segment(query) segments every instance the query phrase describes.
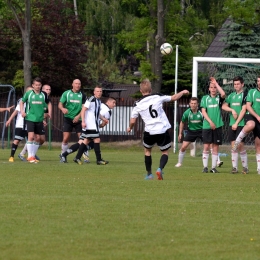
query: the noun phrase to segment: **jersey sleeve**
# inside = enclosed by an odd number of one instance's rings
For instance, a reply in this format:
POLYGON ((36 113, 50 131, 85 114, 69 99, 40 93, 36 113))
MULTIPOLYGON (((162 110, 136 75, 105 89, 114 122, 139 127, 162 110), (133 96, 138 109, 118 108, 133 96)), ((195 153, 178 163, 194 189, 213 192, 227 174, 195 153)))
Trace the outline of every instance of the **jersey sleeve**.
POLYGON ((90 106, 90 101, 88 100, 86 100, 84 104, 84 108, 85 106, 88 110, 90 106))
POLYGON ((225 100, 225 101, 229 106, 231 98, 231 93, 230 96, 229 94, 225 100))
POLYGON ((189 110, 186 110, 183 114, 181 120, 183 123, 187 121, 188 117, 187 116, 187 111, 189 110))
POLYGON ((131 118, 137 118, 139 116, 139 112, 137 111, 137 107, 134 107, 131 113, 131 118))
POLYGON ((63 92, 63 93, 59 101, 60 102, 64 104, 67 100, 67 94, 66 96, 67 91, 63 92))
POLYGON ((200 106, 201 108, 205 108, 206 110, 206 99, 204 95, 201 100, 200 106))
POLYGON ((87 97, 83 92, 82 95, 82 104, 84 104, 86 102, 87 98, 87 97))
POLYGON ((21 101, 25 103, 28 99, 29 93, 31 93, 32 89, 31 91, 27 91, 24 95, 21 100, 23 100, 21 101))
POLYGON ((247 100, 248 90, 246 89, 243 93, 243 95, 242 106, 246 104, 247 100))
POLYGON ((249 102, 253 103, 253 93, 254 89, 253 89, 249 91, 247 96, 246 101, 249 102))

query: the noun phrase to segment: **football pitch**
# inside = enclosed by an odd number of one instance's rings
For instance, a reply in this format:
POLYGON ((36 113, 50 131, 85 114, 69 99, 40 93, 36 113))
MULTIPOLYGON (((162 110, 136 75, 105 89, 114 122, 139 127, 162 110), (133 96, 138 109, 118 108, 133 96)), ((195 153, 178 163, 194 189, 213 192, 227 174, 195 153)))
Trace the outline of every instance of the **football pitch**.
MULTIPOLYGON (((51 259, 55 260, 128 259, 178 259, 206 260, 213 259, 260 259, 260 176, 256 171, 255 155, 249 155, 249 175, 230 174, 231 167, 230 156, 223 157, 224 165, 218 169, 220 173, 202 173, 201 157, 190 157, 187 152, 182 168, 173 167, 177 162, 177 154, 170 153, 163 181, 144 181, 145 173, 143 149, 139 148, 122 148, 102 149, 102 157, 109 161, 108 165, 96 165, 93 151, 90 155, 91 164, 77 165, 72 161, 73 155, 69 155, 67 164, 59 163, 59 149, 48 150, 41 148, 37 155, 42 159, 37 165, 19 161, 16 155, 14 164, 8 162, 10 150, 6 149, 0 151, 0 259, 9 260, 30 260, 51 259)), ((155 149, 153 155, 153 173, 157 169, 160 156, 159 150, 155 149)))

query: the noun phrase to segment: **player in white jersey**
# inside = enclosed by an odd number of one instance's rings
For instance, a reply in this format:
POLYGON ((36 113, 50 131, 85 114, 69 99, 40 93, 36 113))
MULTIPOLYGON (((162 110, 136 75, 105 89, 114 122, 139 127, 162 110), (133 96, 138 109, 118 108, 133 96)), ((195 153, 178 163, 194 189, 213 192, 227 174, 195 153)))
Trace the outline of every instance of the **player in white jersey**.
POLYGON ((147 79, 146 79, 141 82, 140 87, 140 91, 143 95, 142 99, 136 102, 131 114, 131 117, 129 126, 127 129, 128 134, 133 128, 139 115, 140 115, 145 124, 145 130, 143 134, 143 145, 145 149, 145 164, 147 173, 146 180, 150 180, 153 179, 152 170, 151 168, 152 164, 152 158, 151 154, 153 146, 157 143, 162 153, 160 160, 159 167, 156 172, 158 180, 163 180, 163 169, 167 163, 168 159, 168 150, 171 146, 171 139, 168 130, 171 126, 165 113, 163 109, 163 103, 177 100, 185 94, 189 94, 189 90, 184 90, 172 96, 166 96, 158 94, 151 94, 152 92, 151 82, 147 79))
MULTIPOLYGON (((15 135, 11 148, 11 152, 9 160, 9 162, 14 162, 14 156, 17 149, 18 145, 24 138, 28 136, 27 133, 26 127, 24 121, 24 119, 21 114, 20 109, 20 103, 21 99, 19 99, 17 103, 17 105, 14 112, 11 115, 9 119, 8 119, 6 123, 6 127, 8 127, 15 116, 18 116, 16 117, 15 130, 15 135)), ((30 86, 29 85, 26 89, 26 91, 27 91, 34 89, 30 86)), ((26 159, 24 158, 20 158, 20 153, 18 156, 21 160, 26 161, 26 159)), ((24 105, 24 109, 26 109, 26 102, 24 105)))

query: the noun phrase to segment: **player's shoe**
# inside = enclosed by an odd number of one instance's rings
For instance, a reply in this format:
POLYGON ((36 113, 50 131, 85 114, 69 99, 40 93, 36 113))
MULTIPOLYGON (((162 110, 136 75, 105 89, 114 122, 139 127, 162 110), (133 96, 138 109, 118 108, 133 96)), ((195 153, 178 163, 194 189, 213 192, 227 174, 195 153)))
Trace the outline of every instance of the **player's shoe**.
POLYGON ((243 167, 242 172, 242 174, 248 174, 249 172, 248 168, 247 167, 243 167))
POLYGON ((233 167, 231 171, 232 174, 234 174, 238 173, 238 169, 235 167, 233 167))
POLYGON ((60 162, 63 163, 67 163, 67 159, 65 155, 64 157, 61 153, 59 156, 60 158, 60 162))
POLYGON ((14 162, 14 157, 11 156, 9 159, 9 162, 14 162))
POLYGON ((89 155, 88 151, 87 151, 83 153, 84 163, 90 163, 89 156, 89 155))
POLYGON ((19 154, 18 157, 20 160, 26 162, 27 160, 24 155, 19 154))
POLYGON ((209 171, 212 173, 220 173, 215 169, 217 168, 213 168, 209 171))
POLYGON ((233 147, 232 145, 231 151, 236 152, 240 144, 240 142, 236 141, 235 140, 233 147))
POLYGON ((35 154, 35 159, 39 161, 40 161, 40 158, 36 155, 35 154))
POLYGON ((181 167, 183 165, 180 163, 178 163, 174 166, 177 167, 181 167))
POLYGON ((78 164, 81 165, 82 165, 82 161, 80 159, 74 158, 73 161, 78 164))
POLYGON ((221 167, 222 166, 224 162, 223 161, 219 161, 217 164, 217 167, 221 167))
POLYGON ((109 163, 109 161, 106 161, 102 159, 101 160, 96 162, 98 166, 99 165, 105 165, 109 163))
POLYGON ((35 158, 34 157, 30 157, 26 159, 28 160, 27 161, 30 163, 37 163, 35 158))
POLYGON ((202 173, 208 173, 208 167, 204 167, 202 171, 202 173))
POLYGON ((163 173, 161 169, 159 167, 156 172, 157 178, 159 180, 163 180, 163 173))
POLYGON ((153 180, 153 178, 154 178, 152 173, 148 175, 143 179, 148 180, 153 180))

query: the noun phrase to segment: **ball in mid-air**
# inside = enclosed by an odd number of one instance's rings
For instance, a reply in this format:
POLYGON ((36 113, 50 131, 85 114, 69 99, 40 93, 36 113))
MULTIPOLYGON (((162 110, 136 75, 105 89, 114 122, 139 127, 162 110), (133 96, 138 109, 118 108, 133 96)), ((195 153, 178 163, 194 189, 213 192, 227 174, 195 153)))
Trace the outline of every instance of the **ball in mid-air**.
POLYGON ((165 43, 161 45, 160 50, 163 55, 168 55, 172 53, 173 49, 172 45, 168 43, 165 43))

